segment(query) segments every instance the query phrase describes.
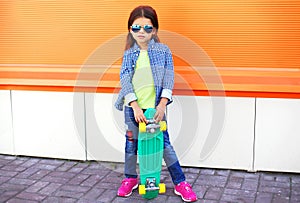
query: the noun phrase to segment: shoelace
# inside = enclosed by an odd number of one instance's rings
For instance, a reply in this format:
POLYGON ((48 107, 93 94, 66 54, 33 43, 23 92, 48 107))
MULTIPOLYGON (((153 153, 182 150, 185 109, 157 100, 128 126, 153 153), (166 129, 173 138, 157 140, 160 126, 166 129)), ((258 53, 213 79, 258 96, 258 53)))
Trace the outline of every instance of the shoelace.
POLYGON ((190 193, 192 191, 191 186, 187 183, 186 182, 183 186, 186 191, 190 193))
POLYGON ((185 186, 185 190, 188 192, 191 192, 191 187, 189 186, 185 186))
POLYGON ((122 182, 122 186, 123 185, 127 186, 129 183, 127 180, 123 180, 122 182))

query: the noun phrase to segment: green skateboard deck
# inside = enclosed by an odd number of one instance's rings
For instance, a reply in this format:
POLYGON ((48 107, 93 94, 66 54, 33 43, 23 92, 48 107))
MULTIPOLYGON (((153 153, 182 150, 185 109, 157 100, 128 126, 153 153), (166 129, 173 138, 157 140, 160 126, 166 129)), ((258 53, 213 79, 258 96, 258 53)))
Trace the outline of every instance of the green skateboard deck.
POLYGON ((160 183, 160 179, 162 164, 163 153, 164 147, 164 138, 163 133, 166 129, 166 121, 161 121, 160 123, 156 123, 153 118, 157 110, 151 108, 146 110, 144 114, 148 122, 149 123, 139 123, 138 149, 138 153, 140 173, 140 177, 139 194, 141 194, 143 198, 150 199, 157 197, 159 193, 165 193, 166 188, 164 183, 160 183))

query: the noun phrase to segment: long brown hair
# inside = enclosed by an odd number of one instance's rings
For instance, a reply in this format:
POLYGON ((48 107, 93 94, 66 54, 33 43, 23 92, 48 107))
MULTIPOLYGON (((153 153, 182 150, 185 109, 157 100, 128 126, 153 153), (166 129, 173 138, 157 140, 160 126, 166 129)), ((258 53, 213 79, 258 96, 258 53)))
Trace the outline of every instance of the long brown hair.
POLYGON ((150 19, 153 26, 156 30, 156 34, 154 36, 153 34, 153 39, 157 42, 159 42, 160 41, 157 35, 158 30, 159 26, 158 19, 156 12, 152 7, 148 6, 138 6, 131 12, 128 21, 128 32, 125 49, 126 50, 130 48, 134 45, 135 41, 135 40, 130 32, 130 27, 134 21, 138 18, 143 17, 150 19))

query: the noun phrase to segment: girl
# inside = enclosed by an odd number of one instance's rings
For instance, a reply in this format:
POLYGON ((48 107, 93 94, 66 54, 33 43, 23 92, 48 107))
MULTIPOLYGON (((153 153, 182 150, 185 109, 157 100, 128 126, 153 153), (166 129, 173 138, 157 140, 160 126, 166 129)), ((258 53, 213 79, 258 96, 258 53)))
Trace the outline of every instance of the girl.
MULTIPOLYGON (((138 122, 147 122, 144 113, 145 109, 150 108, 156 108, 157 111, 154 117, 157 122, 165 119, 164 113, 166 109, 166 105, 172 102, 172 91, 174 83, 174 74, 172 54, 167 46, 160 43, 157 34, 159 26, 156 12, 151 6, 139 6, 131 12, 128 22, 128 33, 126 46, 124 54, 120 73, 121 89, 119 96, 115 105, 117 109, 122 110, 125 101, 125 115, 126 133, 125 156, 125 164, 124 168, 125 176, 118 191, 118 196, 127 197, 131 195, 132 191, 138 187, 137 173, 136 170, 137 156, 138 122)), ((168 132, 164 131, 164 152, 163 156, 174 184, 174 190, 175 194, 180 195, 183 200, 188 202, 197 201, 197 196, 193 191, 190 184, 185 181, 185 176, 178 161, 177 156, 170 142, 168 132)))

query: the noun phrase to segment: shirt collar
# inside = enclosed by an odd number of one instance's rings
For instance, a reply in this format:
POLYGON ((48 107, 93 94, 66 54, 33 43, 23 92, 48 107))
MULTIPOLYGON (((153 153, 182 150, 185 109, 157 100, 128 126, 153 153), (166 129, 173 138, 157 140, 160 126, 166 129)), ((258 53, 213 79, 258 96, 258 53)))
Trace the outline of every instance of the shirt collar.
MULTIPOLYGON (((153 48, 154 46, 153 45, 155 44, 155 40, 153 39, 151 39, 148 45, 148 50, 153 48)), ((140 48, 137 43, 135 43, 132 50, 134 51, 132 52, 139 52, 140 50, 140 48)))

